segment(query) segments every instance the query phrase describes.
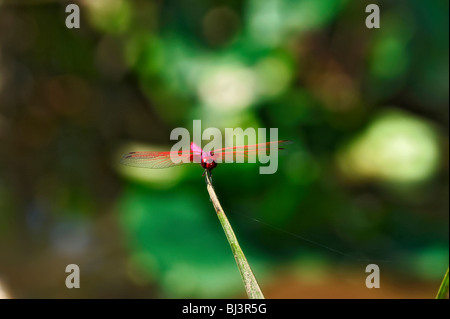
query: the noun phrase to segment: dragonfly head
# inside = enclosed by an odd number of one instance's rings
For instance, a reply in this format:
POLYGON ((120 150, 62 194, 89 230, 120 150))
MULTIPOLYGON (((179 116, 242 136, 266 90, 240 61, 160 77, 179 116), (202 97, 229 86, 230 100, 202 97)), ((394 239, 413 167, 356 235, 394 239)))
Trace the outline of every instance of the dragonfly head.
POLYGON ((201 166, 206 169, 211 170, 217 166, 217 164, 214 160, 213 158, 209 157, 203 157, 201 161, 201 166))

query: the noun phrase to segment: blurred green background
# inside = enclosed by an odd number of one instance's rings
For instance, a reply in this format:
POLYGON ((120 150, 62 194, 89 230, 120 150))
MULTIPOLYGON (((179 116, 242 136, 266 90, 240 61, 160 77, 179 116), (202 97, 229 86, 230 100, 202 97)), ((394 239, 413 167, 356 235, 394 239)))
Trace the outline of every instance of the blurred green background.
POLYGON ((206 191, 201 166, 186 165, 162 170, 150 170, 120 166, 119 157, 128 151, 171 150, 170 131, 177 127, 192 128, 193 119, 202 119, 202 127, 278 128, 279 138, 294 141, 280 158, 277 174, 259 175, 259 164, 222 164, 213 172, 216 191, 267 298, 433 298, 449 263, 449 171, 448 167, 449 83, 449 1, 371 1, 381 7, 381 29, 366 29, 366 1, 313 0, 185 1, 143 1, 105 0, 72 2, 81 5, 81 29, 66 29, 65 1, 2 1, 0 10, 0 296, 16 298, 218 298, 246 297, 235 262, 206 191), (81 268, 81 289, 65 288, 65 266, 74 262, 81 268), (373 263, 381 268, 381 289, 366 289, 366 266, 373 263))

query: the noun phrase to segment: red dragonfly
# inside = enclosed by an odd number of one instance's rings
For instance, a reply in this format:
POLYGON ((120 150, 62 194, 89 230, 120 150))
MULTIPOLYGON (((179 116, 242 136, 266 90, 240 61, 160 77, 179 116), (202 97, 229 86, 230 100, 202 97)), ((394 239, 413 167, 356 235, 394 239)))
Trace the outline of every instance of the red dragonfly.
POLYGON ((131 152, 123 156, 120 162, 125 165, 144 168, 166 168, 178 165, 190 163, 200 163, 205 170, 205 172, 209 172, 217 166, 218 162, 225 162, 225 158, 231 157, 236 158, 248 159, 248 156, 252 154, 258 154, 258 151, 263 151, 264 153, 274 147, 281 150, 278 146, 280 144, 287 143, 290 141, 284 140, 269 142, 252 145, 237 146, 218 149, 210 152, 205 151, 193 142, 191 142, 190 151, 158 152, 131 152), (176 157, 184 160, 180 162, 175 162, 171 159, 176 157))

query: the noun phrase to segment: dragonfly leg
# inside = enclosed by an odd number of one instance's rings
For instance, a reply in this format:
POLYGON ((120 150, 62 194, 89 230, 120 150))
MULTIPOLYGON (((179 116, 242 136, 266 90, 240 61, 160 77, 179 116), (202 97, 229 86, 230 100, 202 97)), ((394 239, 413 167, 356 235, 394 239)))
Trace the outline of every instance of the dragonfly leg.
POLYGON ((208 182, 207 175, 206 175, 208 170, 206 169, 205 169, 202 175, 203 177, 204 175, 206 184, 208 184, 208 182))
POLYGON ((202 175, 203 176, 205 176, 206 183, 207 181, 207 177, 209 177, 209 178, 212 183, 212 174, 211 170, 207 169, 205 169, 202 175))

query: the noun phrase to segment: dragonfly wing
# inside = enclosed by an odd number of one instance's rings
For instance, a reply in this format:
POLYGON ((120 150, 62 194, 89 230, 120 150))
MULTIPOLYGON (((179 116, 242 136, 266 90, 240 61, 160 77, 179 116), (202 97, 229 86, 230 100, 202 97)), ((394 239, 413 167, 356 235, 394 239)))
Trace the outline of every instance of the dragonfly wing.
POLYGON ((233 161, 246 160, 250 157, 257 156, 261 150, 264 154, 273 147, 279 150, 284 150, 280 147, 280 144, 288 144, 292 142, 285 140, 280 141, 276 141, 263 143, 252 145, 237 146, 224 148, 214 151, 214 158, 218 160, 219 158, 224 163, 226 158, 233 158, 233 161))
POLYGON ((176 152, 173 155, 173 152, 130 152, 122 157, 120 162, 125 165, 136 167, 157 169, 158 168, 166 168, 187 163, 191 162, 191 154, 180 154, 176 152), (173 156, 178 157, 183 161, 178 162, 174 162, 172 159, 173 156))
POLYGON ((266 150, 272 148, 270 147, 275 147, 279 149, 282 149, 279 147, 281 143, 283 145, 291 143, 291 141, 285 140, 281 140, 279 141, 275 141, 256 144, 252 145, 248 145, 238 146, 228 147, 216 150, 215 151, 214 153, 222 152, 235 151, 247 151, 254 150, 258 151, 259 149, 266 150))
POLYGON ((214 152, 213 156, 216 161, 220 161, 223 163, 225 163, 227 159, 232 159, 232 162, 240 162, 248 160, 250 158, 254 158, 256 161, 258 154, 258 150, 247 150, 243 151, 226 151, 214 152))

